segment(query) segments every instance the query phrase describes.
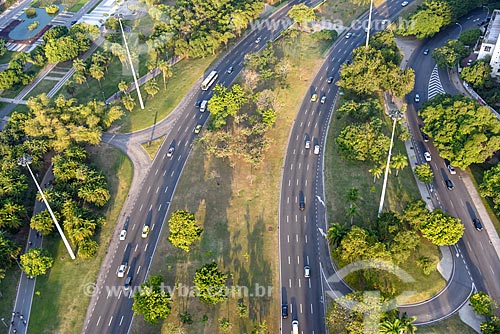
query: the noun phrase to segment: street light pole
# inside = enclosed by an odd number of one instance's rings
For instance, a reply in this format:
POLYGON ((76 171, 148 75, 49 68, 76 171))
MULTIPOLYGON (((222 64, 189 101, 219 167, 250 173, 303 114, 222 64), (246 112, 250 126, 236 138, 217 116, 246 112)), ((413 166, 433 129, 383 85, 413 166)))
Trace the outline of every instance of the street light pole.
POLYGON ((47 201, 45 196, 29 166, 32 161, 32 157, 28 156, 29 155, 24 155, 17 160, 19 165, 27 167, 28 170, 33 179, 36 186, 43 200, 56 227, 71 258, 71 259, 75 260, 75 256, 68 241, 65 236, 63 231, 58 222, 52 210, 47 201))
POLYGON ((365 47, 366 49, 368 48, 370 33, 371 25, 371 21, 373 6, 373 0, 371 0, 370 3, 369 15, 368 20, 367 34, 366 39, 365 47))
POLYGON ((393 142, 396 124, 398 119, 401 117, 401 113, 398 111, 391 113, 391 117, 393 118, 393 125, 389 150, 385 169, 383 186, 382 191, 379 208, 378 211, 378 218, 381 215, 384 204, 385 195, 386 191, 388 175, 390 165, 392 148, 393 146, 393 142))
POLYGON ((459 38, 462 32, 462 28, 463 28, 461 24, 457 22, 456 21, 456 25, 458 25, 460 29, 459 36, 459 38))
POLYGON ((117 17, 119 22, 122 34, 125 46, 128 57, 132 72, 134 81, 138 96, 140 104, 141 109, 144 109, 144 105, 141 94, 139 85, 137 79, 136 73, 133 64, 132 60, 127 41, 125 35, 121 19, 119 16, 117 17))

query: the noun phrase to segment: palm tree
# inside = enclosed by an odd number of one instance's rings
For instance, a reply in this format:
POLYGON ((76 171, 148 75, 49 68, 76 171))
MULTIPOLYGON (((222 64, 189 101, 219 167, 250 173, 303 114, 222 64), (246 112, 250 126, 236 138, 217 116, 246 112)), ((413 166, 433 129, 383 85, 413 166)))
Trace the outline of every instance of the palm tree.
POLYGON ((327 239, 328 239, 331 246, 334 247, 338 246, 342 240, 344 236, 348 233, 348 230, 342 225, 338 223, 335 223, 331 225, 331 226, 327 231, 327 239))
POLYGON ((82 72, 78 71, 76 71, 73 76, 74 81, 78 84, 80 85, 84 83, 84 81, 87 85, 88 88, 88 83, 86 77, 82 72))
POLYGON ((353 217, 357 211, 358 206, 354 203, 358 200, 359 196, 359 191, 358 189, 354 187, 350 189, 346 195, 346 199, 348 200, 349 204, 348 216, 350 217, 351 223, 352 225, 353 217))
POLYGON ((129 85, 125 80, 124 82, 123 80, 118 83, 118 87, 119 91, 124 92, 122 93, 126 93, 129 87, 129 85))
POLYGON ((158 67, 162 73, 163 77, 164 87, 165 90, 166 88, 166 79, 168 79, 172 77, 173 76, 173 72, 170 64, 165 60, 160 60, 158 63, 158 67))
POLYGON ((159 92, 159 88, 157 83, 155 80, 151 80, 147 82, 144 87, 148 95, 150 95, 154 98, 155 95, 159 92))
POLYGON ((374 177, 374 181, 373 181, 375 184, 376 179, 380 178, 383 175, 384 171, 382 167, 380 166, 374 166, 373 168, 369 170, 370 174, 371 172, 374 177))
POLYGON ((124 107, 124 108, 130 112, 133 110, 136 104, 135 100, 129 95, 127 94, 128 95, 124 95, 121 100, 124 107))
POLYGON ((78 72, 82 74, 84 74, 86 70, 86 66, 87 67, 85 63, 82 59, 78 59, 78 58, 73 61, 73 68, 74 68, 76 72, 78 72))
POLYGON ((396 170, 396 176, 398 176, 398 172, 408 166, 408 161, 406 156, 401 154, 397 154, 397 155, 392 156, 391 163, 391 168, 397 169, 396 170))
POLYGON ((416 326, 412 324, 416 319, 416 317, 408 317, 406 313, 401 314, 395 310, 392 312, 387 313, 384 320, 380 326, 380 334, 414 334, 416 330, 416 326))
POLYGON ((91 76, 97 80, 98 80, 99 84, 99 85, 101 88, 100 81, 104 76, 104 72, 101 66, 98 65, 100 64, 94 63, 90 66, 89 71, 91 76))

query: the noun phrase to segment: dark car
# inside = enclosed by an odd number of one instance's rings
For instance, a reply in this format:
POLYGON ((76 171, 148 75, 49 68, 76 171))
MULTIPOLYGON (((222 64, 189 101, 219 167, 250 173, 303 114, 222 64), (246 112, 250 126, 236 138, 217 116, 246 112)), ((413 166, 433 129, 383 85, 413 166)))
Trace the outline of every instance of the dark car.
POLYGON ((201 105, 202 101, 203 100, 197 100, 195 104, 195 107, 199 109, 201 105))
POLYGON ((483 230, 483 227, 479 219, 475 218, 473 220, 474 228, 475 226, 476 230, 481 231, 483 230))
POLYGON ((304 195, 302 191, 300 191, 299 194, 299 207, 302 212, 305 208, 305 200, 304 195))
POLYGON ((128 290, 130 287, 132 281, 132 277, 131 276, 127 276, 126 280, 125 281, 124 286, 125 290, 128 290))
POLYGON ((422 135, 424 142, 428 142, 429 141, 429 137, 426 133, 422 132, 422 135))
POLYGON ((288 305, 286 304, 282 304, 282 318, 284 319, 288 318, 288 305))
POLYGON ((423 52, 424 55, 428 55, 429 53, 429 49, 425 49, 423 52))
POLYGON ((332 76, 328 77, 327 82, 329 84, 331 84, 333 82, 334 78, 335 77, 332 76))
POLYGON ((454 186, 451 180, 449 179, 448 178, 445 182, 446 185, 448 190, 453 190, 454 188, 454 186))

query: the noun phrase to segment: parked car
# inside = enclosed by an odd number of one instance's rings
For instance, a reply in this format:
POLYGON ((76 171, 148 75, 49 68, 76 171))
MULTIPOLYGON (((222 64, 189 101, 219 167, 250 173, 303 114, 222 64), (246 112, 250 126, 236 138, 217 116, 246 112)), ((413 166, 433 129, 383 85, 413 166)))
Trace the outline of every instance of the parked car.
POLYGON ((481 231, 483 230, 483 227, 479 219, 475 218, 473 220, 474 228, 475 226, 476 230, 481 231))
POLYGON ((424 152, 424 157, 427 162, 430 162, 431 160, 431 154, 427 151, 424 152))
POLYGON ((454 175, 456 174, 456 170, 455 169, 452 165, 448 165, 447 167, 450 173, 450 174, 454 175))
POLYGON ((422 132, 421 132, 424 142, 428 142, 429 141, 429 137, 426 133, 422 132))

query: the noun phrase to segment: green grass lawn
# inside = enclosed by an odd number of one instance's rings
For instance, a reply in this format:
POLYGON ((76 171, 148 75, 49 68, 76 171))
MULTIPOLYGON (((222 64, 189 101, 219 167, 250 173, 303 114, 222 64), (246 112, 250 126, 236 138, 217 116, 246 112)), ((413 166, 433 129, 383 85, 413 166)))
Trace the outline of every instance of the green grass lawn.
MULTIPOLYGON (((479 185, 482 183, 484 172, 489 169, 493 167, 492 165, 485 163, 483 164, 475 164, 470 166, 468 171, 474 184, 476 189, 479 189, 479 185)), ((494 206, 493 202, 490 198, 486 198, 480 197, 493 223, 498 234, 500 234, 500 216, 498 211, 494 210, 494 206)))
POLYGON ((0 64, 5 64, 10 62, 10 61, 17 52, 13 51, 8 51, 8 50, 1 56, 0 57, 0 64))
POLYGON ((68 10, 69 12, 73 12, 75 13, 79 10, 86 4, 88 0, 79 0, 70 7, 67 8, 69 8, 68 10))
POLYGON ((27 96, 25 99, 27 100, 30 97, 34 97, 39 95, 43 93, 49 93, 52 88, 59 82, 54 80, 49 80, 43 79, 45 80, 41 80, 27 96))
MULTIPOLYGON (((14 304, 16 296, 17 291, 18 281, 20 277, 21 271, 15 263, 14 266, 6 272, 5 278, 0 282, 0 317, 7 319, 4 321, 8 324, 11 318, 11 314, 14 309, 14 304)), ((0 334, 7 334, 7 331, 3 324, 0 323, 0 334)))
POLYGON ((417 332, 419 334, 446 334, 450 333, 457 334, 477 334, 474 330, 466 324, 460 320, 459 314, 456 314, 451 317, 431 325, 419 326, 417 332))
POLYGON ((149 143, 142 144, 142 146, 144 149, 148 154, 152 161, 155 157, 161 145, 165 139, 165 136, 163 136, 159 138, 154 140, 149 143))
POLYGON ((209 57, 202 59, 197 59, 186 61, 182 61, 173 66, 173 75, 168 81, 166 91, 164 88, 161 73, 156 79, 161 90, 154 98, 148 97, 142 85, 141 92, 145 105, 145 109, 141 111, 137 97, 137 92, 132 92, 131 94, 137 102, 134 110, 129 113, 127 112, 123 120, 123 124, 119 131, 123 133, 130 132, 146 128, 154 124, 155 120, 158 121, 166 117, 178 104, 191 88, 196 81, 200 78, 211 64, 215 57, 209 57))
MULTIPOLYGON (((185 209, 195 213, 196 219, 204 226, 202 241, 187 254, 173 248, 166 240, 168 228, 164 226, 151 268, 151 274, 161 273, 168 285, 179 284, 191 286, 194 273, 198 267, 213 260, 217 261, 224 271, 231 273, 230 285, 248 286, 252 293, 256 285, 274 287, 270 296, 259 298, 242 297, 249 310, 249 319, 240 319, 236 313, 238 298, 233 296, 227 302, 214 306, 206 306, 194 298, 174 296, 172 313, 165 322, 179 323, 179 313, 186 311, 193 315, 194 324, 184 326, 187 333, 219 333, 218 318, 228 317, 233 325, 232 333, 250 333, 259 321, 267 321, 268 333, 277 333, 280 305, 279 297, 278 264, 277 216, 282 164, 289 133, 294 117, 311 82, 322 61, 319 47, 312 48, 313 41, 306 35, 298 43, 282 45, 282 52, 289 56, 292 66, 288 81, 293 84, 287 89, 279 90, 278 118, 274 128, 269 133, 272 143, 263 160, 262 164, 254 168, 240 161, 236 161, 233 167, 230 163, 206 155, 200 147, 196 145, 185 168, 176 191, 170 210, 185 209), (206 322, 202 320, 204 314, 209 318, 206 322), (303 49, 302 53, 295 52, 297 48, 303 49)), ((150 326, 139 317, 133 324, 132 333, 159 333, 162 325, 150 326)))
POLYGON ((36 289, 37 293, 34 297, 29 326, 29 333, 40 334, 51 333, 66 334, 72 334, 81 332, 90 297, 82 293, 85 285, 94 282, 100 268, 102 259, 106 253, 108 244, 128 192, 133 172, 132 164, 125 155, 118 150, 106 144, 102 144, 96 147, 91 148, 91 158, 106 175, 110 187, 111 199, 107 206, 101 212, 106 215, 106 222, 98 236, 100 247, 96 258, 89 260, 79 260, 71 261, 63 244, 56 235, 44 239, 44 245, 55 258, 54 266, 47 275, 37 278, 36 289))
MULTIPOLYGON (((325 180, 326 202, 330 222, 345 224, 348 211, 348 203, 346 199, 347 192, 352 188, 358 188, 360 196, 356 203, 359 209, 357 214, 354 218, 354 224, 367 227, 372 226, 377 216, 383 179, 377 179, 375 183, 372 175, 368 172, 373 166, 373 162, 342 160, 335 140, 343 127, 347 124, 346 118, 334 113, 330 127, 325 152, 325 180)), ((424 276, 419 268, 415 268, 414 260, 420 256, 425 255, 437 260, 441 257, 438 248, 424 241, 422 245, 409 261, 401 267, 414 277, 416 283, 411 286, 401 287, 405 290, 419 291, 406 302, 414 302, 429 298, 438 292, 445 284, 444 280, 436 271, 429 276, 424 276)), ((410 202, 421 198, 412 172, 410 167, 406 167, 396 176, 395 170, 389 175, 384 210, 401 212, 409 201, 410 202)), ((393 154, 406 154, 404 143, 395 139, 393 154)), ((390 136, 392 121, 385 117, 386 125, 385 133, 390 136)))

